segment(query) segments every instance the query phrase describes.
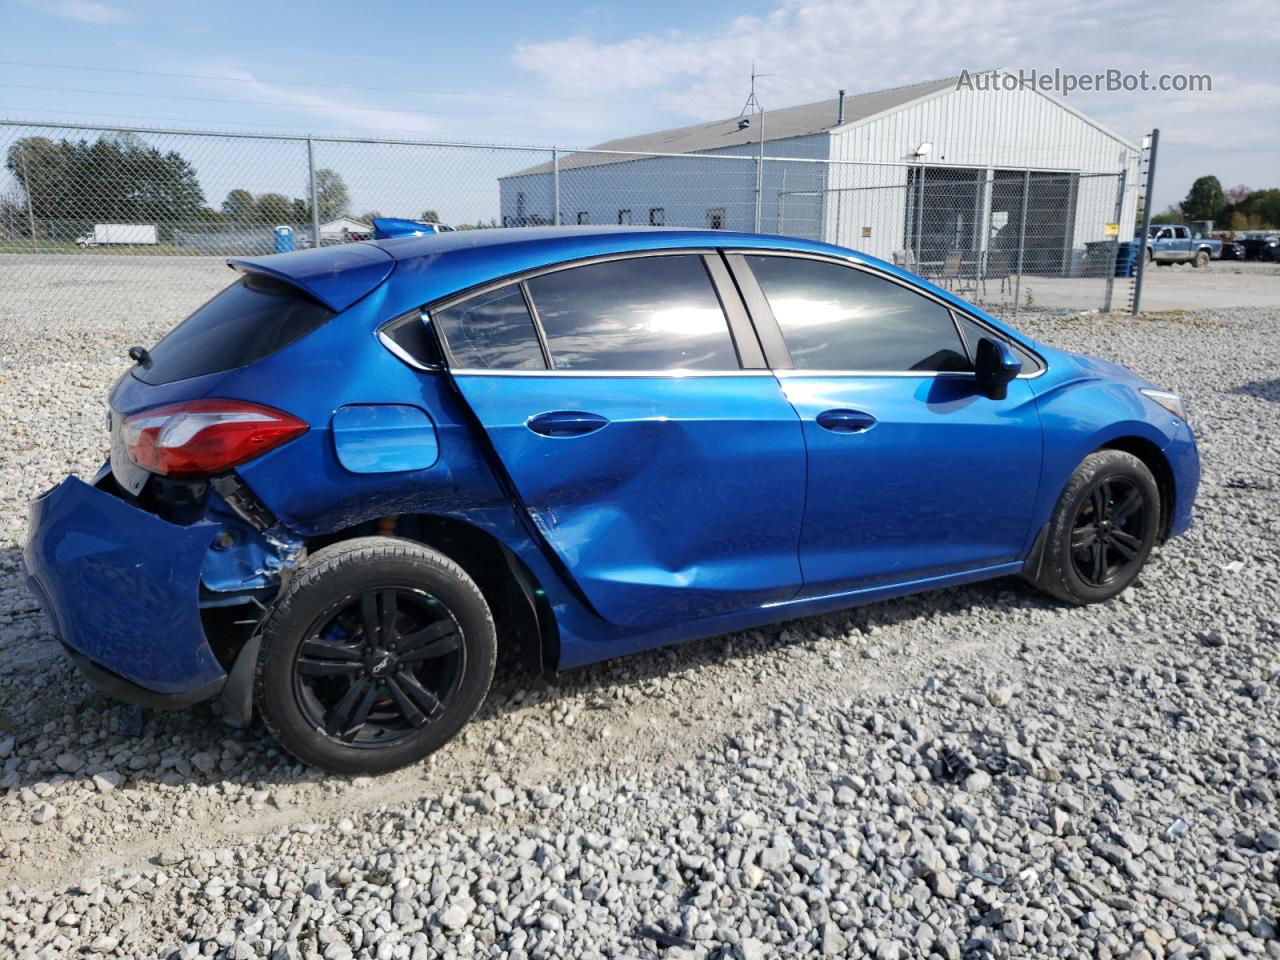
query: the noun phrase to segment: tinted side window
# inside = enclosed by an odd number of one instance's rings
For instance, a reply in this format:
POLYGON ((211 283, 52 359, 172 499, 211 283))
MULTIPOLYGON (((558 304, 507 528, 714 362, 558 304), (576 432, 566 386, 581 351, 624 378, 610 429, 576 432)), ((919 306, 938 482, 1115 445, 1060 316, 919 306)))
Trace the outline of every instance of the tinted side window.
POLYGON ((230 370, 258 361, 306 335, 335 316, 334 312, 290 285, 268 277, 249 274, 223 290, 193 313, 158 342, 150 351, 151 365, 135 367, 134 374, 146 383, 159 384, 230 370))
POLYGON ((517 284, 482 294, 446 309, 432 312, 432 318, 444 336, 456 368, 471 369, 515 370, 545 369, 545 363, 531 317, 523 295, 517 284))
POLYGON ((971 358, 975 356, 978 340, 984 337, 1003 342, 1008 345, 1023 362, 1022 373, 1029 374, 1040 370, 1042 366, 1036 357, 1009 339, 979 324, 960 313, 955 313, 956 319, 964 335, 968 349, 971 358))
POLYGON ((737 370, 739 364, 725 316, 700 255, 671 255, 623 259, 575 267, 529 279, 527 285, 546 338, 553 368, 579 370, 657 370, 678 369, 737 370))
POLYGON ((796 367, 802 369, 877 371, 966 371, 972 368, 948 309, 896 283, 855 268, 809 259, 755 255, 746 257, 770 305, 796 367))

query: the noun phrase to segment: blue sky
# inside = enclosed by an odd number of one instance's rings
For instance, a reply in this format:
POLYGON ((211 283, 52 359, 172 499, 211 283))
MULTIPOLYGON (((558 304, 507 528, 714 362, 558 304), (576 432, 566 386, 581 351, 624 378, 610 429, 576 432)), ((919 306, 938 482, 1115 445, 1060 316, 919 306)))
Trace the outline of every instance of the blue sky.
MULTIPOLYGON (((705 0, 701 2, 593 3, 544 0, 538 3, 244 2, 161 3, 156 0, 0 0, 0 117, 256 131, 380 134, 487 142, 581 146, 622 135, 736 114, 745 99, 753 57, 764 74, 759 93, 767 109, 833 96, 839 86, 859 93, 988 67, 1210 73, 1214 91, 1194 94, 1081 94, 1068 102, 1135 140, 1154 125, 1163 128, 1157 207, 1182 198, 1195 175, 1211 172, 1230 185, 1280 186, 1280 90, 1272 67, 1280 33, 1273 3, 1250 0, 1212 7, 1175 0, 1162 1, 1157 12, 1131 3, 1108 8, 1094 0, 1063 0, 1043 8, 1006 0, 969 4, 952 0, 907 0, 892 5, 814 0, 705 0)), ((221 180, 205 185, 215 204, 226 182, 250 176, 244 165, 203 175, 221 180)), ((379 205, 375 178, 368 178, 356 206, 379 205)), ((522 166, 524 156, 492 160, 494 173, 522 166)), ((280 146, 276 159, 293 164, 292 147, 280 146)), ((260 188, 291 190, 265 177, 260 188)), ((400 175, 388 165, 384 179, 400 175)))

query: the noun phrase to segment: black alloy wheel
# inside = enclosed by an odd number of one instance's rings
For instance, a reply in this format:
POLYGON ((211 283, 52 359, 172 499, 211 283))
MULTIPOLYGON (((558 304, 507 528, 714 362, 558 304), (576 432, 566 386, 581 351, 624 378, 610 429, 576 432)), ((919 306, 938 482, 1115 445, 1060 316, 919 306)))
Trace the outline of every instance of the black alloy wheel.
POLYGON ((299 760, 340 774, 382 773, 419 761, 447 743, 476 712, 490 688, 497 651, 496 629, 483 593, 462 567, 432 547, 400 538, 377 536, 356 538, 321 548, 298 568, 264 621, 255 680, 255 703, 269 731, 299 760))
POLYGON ((1130 574, 1132 566, 1142 564, 1148 517, 1141 488, 1132 479, 1114 476, 1097 484, 1081 502, 1072 527, 1071 542, 1072 562, 1077 576, 1089 586, 1102 588, 1130 574))
POLYGON ((1132 453, 1115 449, 1102 449, 1087 456, 1072 473, 1058 499, 1041 538, 1040 550, 1029 560, 1024 575, 1044 591, 1070 604, 1101 603, 1119 594, 1139 575, 1157 541, 1162 518, 1161 491, 1148 465, 1132 453))
POLYGON ((294 671, 294 692, 305 718, 330 738, 355 747, 376 748, 391 745, 443 715, 457 691, 465 666, 465 649, 458 624, 443 603, 421 590, 390 587, 343 597, 321 615, 297 650, 294 671))

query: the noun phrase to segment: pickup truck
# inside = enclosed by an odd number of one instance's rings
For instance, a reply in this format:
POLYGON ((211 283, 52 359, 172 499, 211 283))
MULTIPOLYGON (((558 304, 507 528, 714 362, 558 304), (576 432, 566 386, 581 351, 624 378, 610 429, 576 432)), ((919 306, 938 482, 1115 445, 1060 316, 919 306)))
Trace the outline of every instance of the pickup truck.
POLYGON ((1222 241, 1205 237, 1191 231, 1187 225, 1151 225, 1145 247, 1147 261, 1162 265, 1178 263, 1190 263, 1194 267, 1205 267, 1212 260, 1221 257, 1222 241))

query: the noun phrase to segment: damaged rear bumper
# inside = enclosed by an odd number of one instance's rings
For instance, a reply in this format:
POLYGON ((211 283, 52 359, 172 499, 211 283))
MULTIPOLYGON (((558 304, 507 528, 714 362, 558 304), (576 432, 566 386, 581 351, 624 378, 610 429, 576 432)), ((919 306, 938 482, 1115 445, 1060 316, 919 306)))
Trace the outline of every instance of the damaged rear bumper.
POLYGON ((72 476, 32 502, 24 559, 29 583, 57 634, 91 685, 113 698, 154 708, 182 708, 218 694, 227 682, 227 673, 206 637, 202 617, 202 578, 212 542, 225 526, 207 519, 188 525, 173 524, 111 493, 109 472, 104 469, 92 485, 72 476))

